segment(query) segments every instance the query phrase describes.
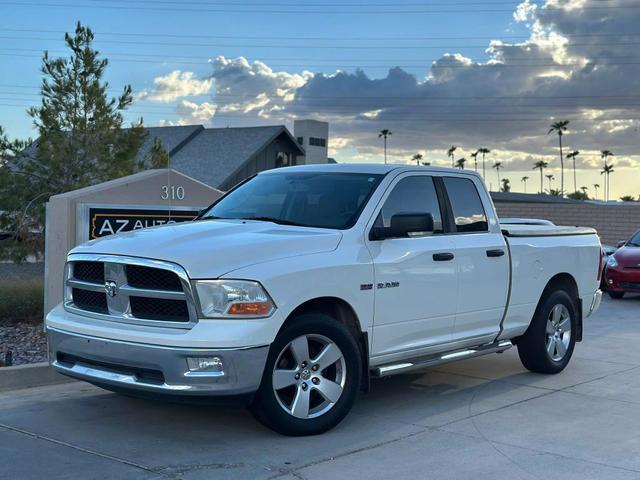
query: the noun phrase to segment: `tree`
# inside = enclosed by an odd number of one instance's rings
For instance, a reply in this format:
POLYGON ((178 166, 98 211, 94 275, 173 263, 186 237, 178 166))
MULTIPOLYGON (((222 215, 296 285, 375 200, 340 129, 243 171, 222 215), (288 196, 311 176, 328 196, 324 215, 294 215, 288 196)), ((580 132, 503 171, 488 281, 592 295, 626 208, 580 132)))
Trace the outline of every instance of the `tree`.
POLYGON ((495 162, 493 166, 496 170, 498 178, 498 184, 499 186, 501 182, 500 175, 500 171, 502 167, 502 162, 495 162))
POLYGON ((455 165, 457 168, 464 169, 464 165, 465 165, 466 160, 464 157, 457 160, 456 159, 455 165))
POLYGON ((413 155, 412 160, 416 162, 416 165, 420 165, 423 157, 423 155, 419 153, 417 153, 413 155))
POLYGON ((458 148, 454 145, 453 145, 448 149, 447 154, 448 156, 451 160, 452 167, 454 167, 454 153, 457 149, 458 148))
POLYGON ((392 135, 392 132, 388 129, 382 129, 379 133, 378 138, 383 138, 384 140, 384 162, 386 165, 387 161, 387 138, 392 135))
POLYGON ((486 183, 485 159, 485 155, 491 152, 492 151, 485 147, 482 147, 477 151, 482 154, 482 164, 483 180, 484 178, 486 183))
POLYGON ((162 142, 157 138, 155 138, 148 155, 148 161, 149 167, 154 168, 169 168, 169 164, 170 160, 169 154, 162 144, 162 142))
POLYGON ((548 167, 548 163, 544 161, 537 161, 534 165, 533 169, 539 169, 540 171, 540 194, 544 193, 543 182, 543 175, 544 169, 548 167))
POLYGON ((552 194, 552 190, 551 185, 552 180, 555 178, 553 174, 549 174, 545 175, 549 182, 549 193, 552 194))
POLYGON ((564 169, 563 158, 562 141, 562 137, 565 131, 567 131, 568 124, 571 123, 567 120, 562 121, 554 122, 548 132, 548 135, 555 131, 558 135, 559 141, 561 176, 561 184, 560 191, 564 193, 564 169))
POLYGON ((573 151, 567 154, 565 158, 572 159, 573 165, 573 173, 574 191, 577 192, 577 188, 576 167, 576 158, 580 153, 579 151, 575 150, 573 150, 573 151))
POLYGON ((122 112, 134 101, 130 85, 125 86, 121 94, 115 98, 109 98, 106 93, 109 87, 103 79, 108 63, 92 46, 94 35, 90 29, 78 23, 73 34, 65 34, 65 43, 70 52, 69 58, 53 58, 45 51, 42 62, 41 104, 28 110, 39 136, 37 141, 27 146, 27 142, 9 141, 2 132, 2 165, 0 169, 0 202, 3 211, 0 215, 0 223, 5 231, 11 232, 15 240, 0 251, 1 257, 21 260, 30 254, 41 255, 44 244, 45 203, 50 196, 130 174, 145 167, 145 160, 135 158, 145 136, 141 119, 129 129, 123 130, 122 112))
POLYGON ((510 179, 506 178, 501 179, 502 185, 501 191, 504 192, 510 192, 511 188, 510 183, 510 179))
POLYGON ((477 157, 479 153, 478 149, 477 151, 474 152, 470 154, 470 155, 474 162, 474 169, 477 173, 478 169, 478 164, 477 157))
POLYGON ((567 195, 568 198, 576 200, 587 200, 589 199, 586 189, 587 191, 586 187, 581 187, 581 189, 567 195))
POLYGON ((526 183, 529 179, 529 176, 523 176, 521 179, 524 185, 524 193, 527 193, 526 183))
MULTIPOLYGON (((620 197, 620 200, 624 202, 635 202, 637 201, 634 196, 630 195, 627 195, 620 197)), ((640 202, 640 199, 639 200, 640 202)))
POLYGON ((598 190, 600 187, 600 185, 596 183, 594 184, 593 185, 595 193, 594 195, 596 200, 597 200, 598 196, 598 190))
POLYGON ((613 165, 608 165, 608 158, 615 155, 611 151, 607 150, 601 150, 601 158, 604 159, 604 165, 603 169, 600 173, 605 175, 605 201, 609 201, 610 195, 610 181, 609 183, 610 174, 614 172, 613 165))

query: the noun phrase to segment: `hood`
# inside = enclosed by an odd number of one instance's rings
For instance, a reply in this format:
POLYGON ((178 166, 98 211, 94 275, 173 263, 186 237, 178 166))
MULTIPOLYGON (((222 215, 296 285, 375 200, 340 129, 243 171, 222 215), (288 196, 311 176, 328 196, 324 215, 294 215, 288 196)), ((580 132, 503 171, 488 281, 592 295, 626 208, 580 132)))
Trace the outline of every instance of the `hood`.
POLYGON ((202 220, 142 229, 110 236, 94 240, 74 248, 70 253, 114 254, 162 260, 177 263, 186 269, 190 277, 195 279, 216 278, 236 269, 263 262, 297 256, 332 251, 337 247, 342 237, 340 231, 324 229, 277 225, 270 222, 234 220, 202 220))
POLYGON ((621 267, 640 267, 640 247, 624 246, 619 249, 615 252, 614 256, 616 260, 621 267))

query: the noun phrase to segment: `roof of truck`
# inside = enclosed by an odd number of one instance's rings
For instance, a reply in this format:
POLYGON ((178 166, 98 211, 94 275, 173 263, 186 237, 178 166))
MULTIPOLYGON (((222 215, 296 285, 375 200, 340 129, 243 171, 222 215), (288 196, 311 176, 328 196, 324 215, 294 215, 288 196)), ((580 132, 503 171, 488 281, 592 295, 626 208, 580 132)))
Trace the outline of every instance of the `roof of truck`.
POLYGON ((261 172, 261 174, 265 174, 276 173, 286 171, 332 172, 353 173, 376 174, 385 174, 394 171, 413 171, 461 173, 471 175, 479 175, 471 170, 438 167, 432 166, 421 166, 402 164, 378 164, 356 163, 339 163, 337 164, 328 164, 306 165, 287 167, 261 172))

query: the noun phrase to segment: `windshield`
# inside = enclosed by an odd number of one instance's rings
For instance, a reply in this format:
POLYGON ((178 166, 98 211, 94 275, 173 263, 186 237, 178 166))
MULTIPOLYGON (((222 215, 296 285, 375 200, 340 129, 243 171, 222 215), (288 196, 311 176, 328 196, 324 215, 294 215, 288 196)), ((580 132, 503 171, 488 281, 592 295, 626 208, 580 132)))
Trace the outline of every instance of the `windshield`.
POLYGON ((632 236, 630 240, 626 243, 626 246, 632 246, 636 247, 640 246, 640 232, 638 232, 632 236))
POLYGON ((258 175, 238 187, 222 198, 203 214, 202 219, 249 219, 269 221, 283 224, 336 229, 345 229, 353 226, 367 201, 381 180, 382 175, 350 173, 302 172, 291 172, 287 173, 273 173, 258 175))

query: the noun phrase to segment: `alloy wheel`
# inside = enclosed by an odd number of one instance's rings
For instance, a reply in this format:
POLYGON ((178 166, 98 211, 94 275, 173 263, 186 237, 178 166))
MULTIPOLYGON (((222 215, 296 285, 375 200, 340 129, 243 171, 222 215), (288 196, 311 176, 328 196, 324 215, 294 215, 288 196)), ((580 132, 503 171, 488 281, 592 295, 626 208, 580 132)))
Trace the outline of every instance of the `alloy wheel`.
POLYGON ((341 397, 344 389, 347 371, 344 355, 336 343, 323 335, 307 334, 296 338, 287 344, 280 353, 274 365, 272 380, 273 391, 280 406, 289 414, 297 418, 306 419, 318 417, 331 410, 341 397))
POLYGON ((570 344, 571 336, 571 316, 566 306, 562 304, 557 304, 552 308, 547 320, 546 329, 546 347, 549 357, 556 362, 560 362, 566 355, 570 344))

